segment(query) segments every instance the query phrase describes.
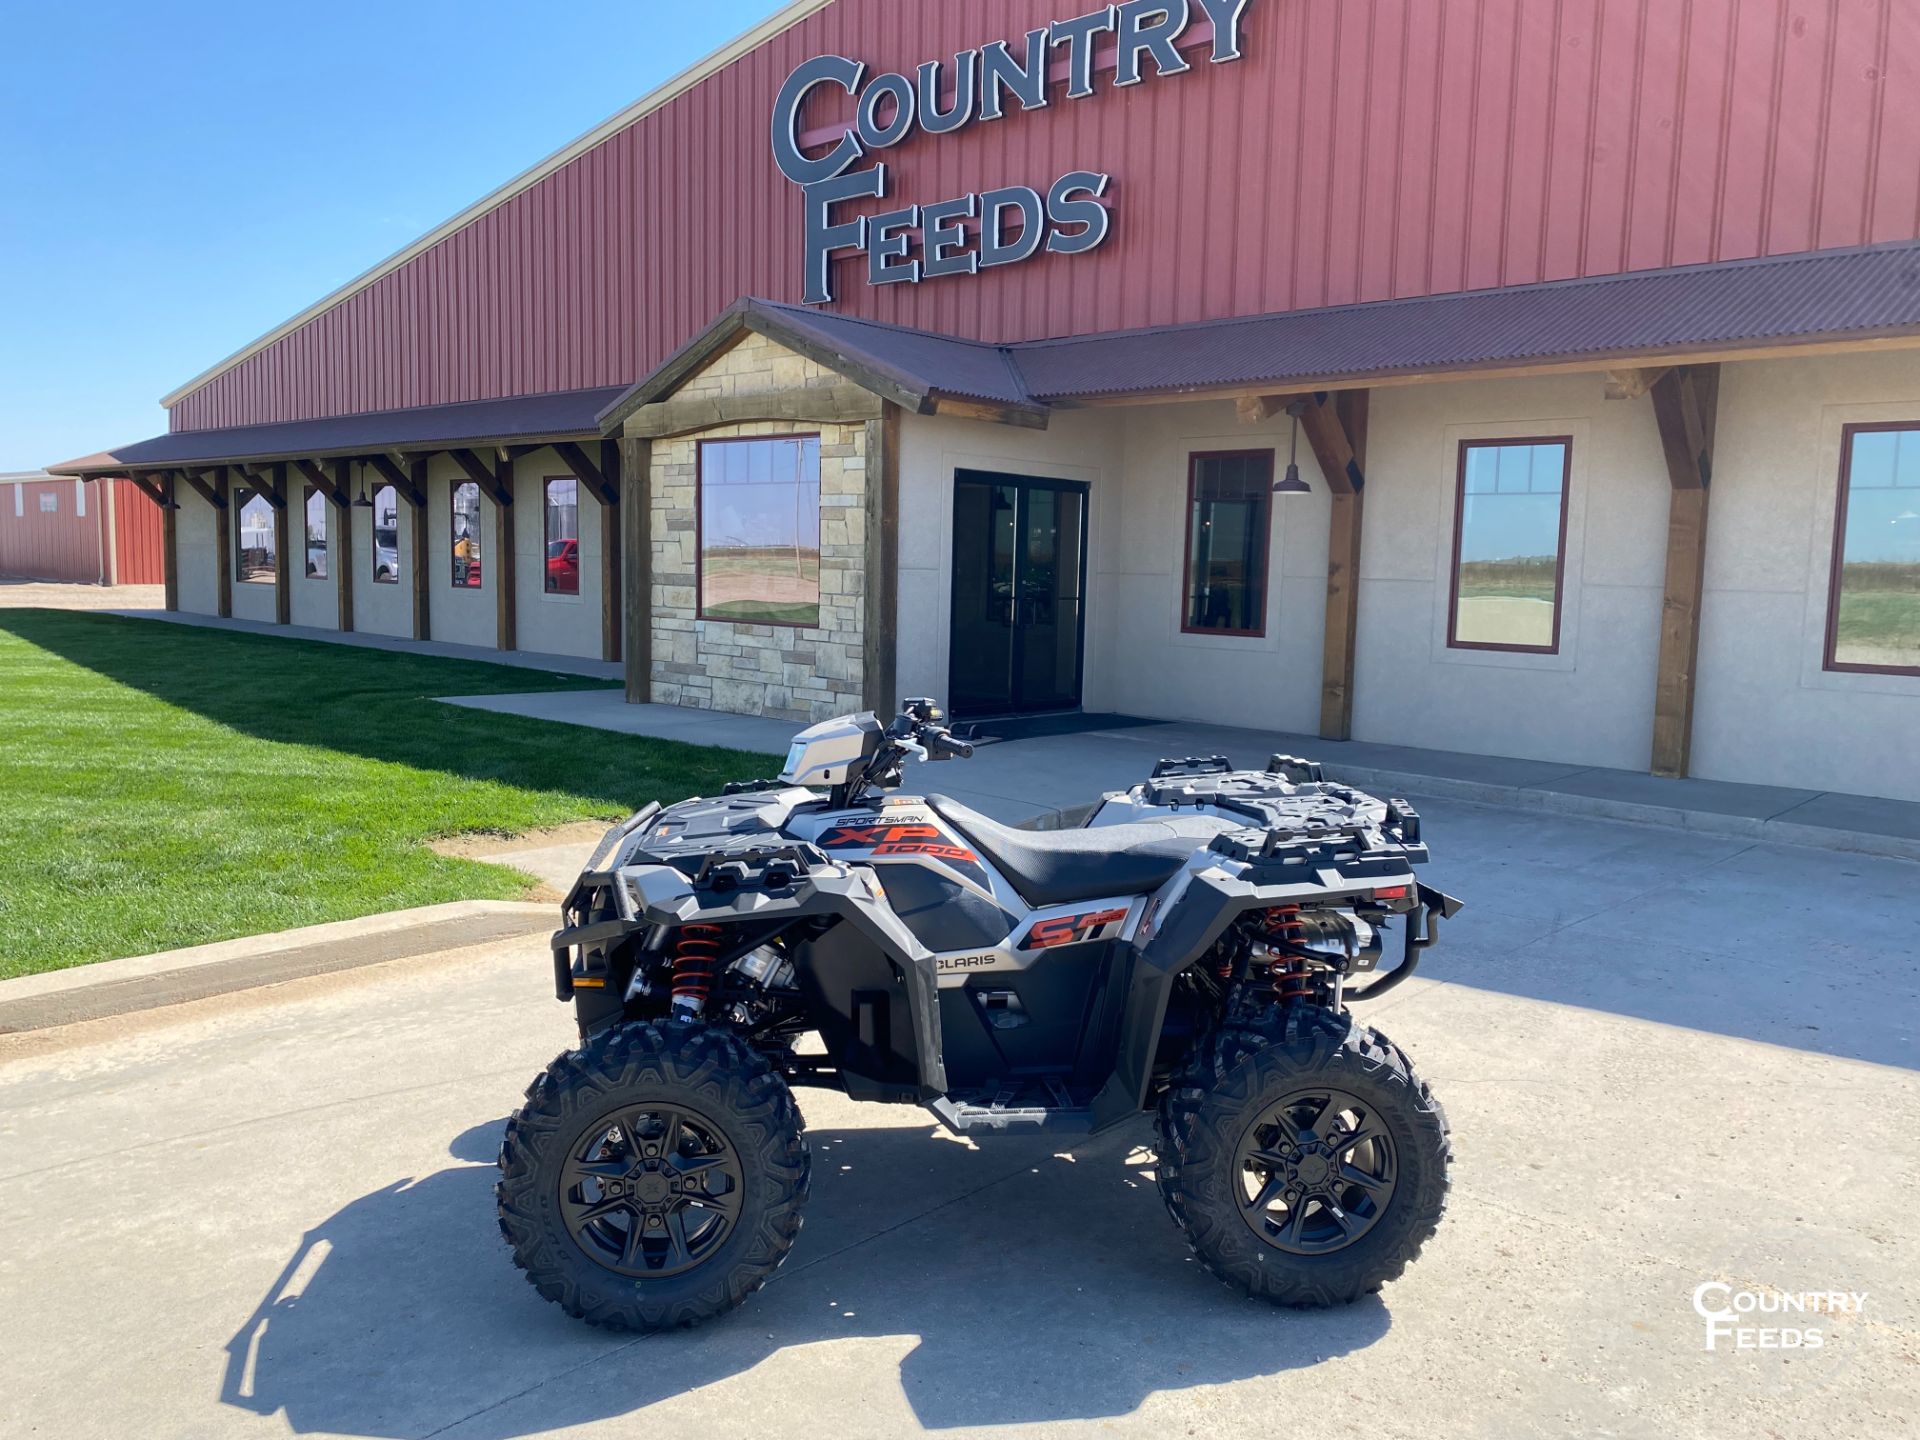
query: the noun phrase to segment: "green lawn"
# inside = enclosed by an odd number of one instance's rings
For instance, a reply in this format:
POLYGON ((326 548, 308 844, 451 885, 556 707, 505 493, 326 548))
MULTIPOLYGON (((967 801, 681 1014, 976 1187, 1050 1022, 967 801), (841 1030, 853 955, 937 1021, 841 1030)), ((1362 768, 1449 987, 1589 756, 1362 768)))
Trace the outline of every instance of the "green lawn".
POLYGON ((775 758, 681 745, 439 705, 433 695, 600 688, 595 682, 503 667, 65 612, 0 609, 0 978, 459 898, 520 898, 529 884, 509 869, 435 854, 424 841, 465 832, 513 833, 591 818, 618 819, 649 800, 716 792, 726 780, 773 774, 775 758))

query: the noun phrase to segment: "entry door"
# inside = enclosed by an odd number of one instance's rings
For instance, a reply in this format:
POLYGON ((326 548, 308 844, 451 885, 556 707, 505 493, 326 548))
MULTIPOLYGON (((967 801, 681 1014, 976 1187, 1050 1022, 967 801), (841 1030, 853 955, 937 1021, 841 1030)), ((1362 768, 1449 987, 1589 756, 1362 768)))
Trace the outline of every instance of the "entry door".
POLYGON ((948 705, 954 715, 999 715, 1075 708, 1080 704, 1085 581, 1087 488, 1086 484, 961 469, 956 472, 951 660, 948 705))

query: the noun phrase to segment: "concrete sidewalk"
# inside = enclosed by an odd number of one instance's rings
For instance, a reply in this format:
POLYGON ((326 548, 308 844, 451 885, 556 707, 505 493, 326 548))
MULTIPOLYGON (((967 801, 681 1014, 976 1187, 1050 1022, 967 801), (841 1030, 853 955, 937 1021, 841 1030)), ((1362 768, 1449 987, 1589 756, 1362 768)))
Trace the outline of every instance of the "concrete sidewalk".
MULTIPOLYGON (((1329 742, 1312 736, 1175 722, 1131 723, 980 745, 973 760, 908 772, 909 789, 941 792, 1008 823, 1041 822, 1147 777, 1158 758, 1223 755, 1239 766, 1260 766, 1275 751, 1321 761, 1332 778, 1383 794, 1466 800, 1556 813, 1667 825, 1721 837, 1810 845, 1920 861, 1920 804, 1794 788, 1658 778, 1633 772, 1359 742, 1329 742)), ((629 706, 618 692, 449 697, 447 703, 613 731, 782 754, 796 726, 789 722, 656 705, 629 706)))

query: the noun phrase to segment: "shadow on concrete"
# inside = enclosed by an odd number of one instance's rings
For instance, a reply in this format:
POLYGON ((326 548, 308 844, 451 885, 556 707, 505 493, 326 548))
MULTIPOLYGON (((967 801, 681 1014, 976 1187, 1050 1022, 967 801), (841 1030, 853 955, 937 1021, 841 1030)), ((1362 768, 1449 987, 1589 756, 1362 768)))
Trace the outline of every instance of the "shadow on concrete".
POLYGON ((1920 1068, 1920 868, 1910 861, 1697 835, 1686 832, 1436 800, 1422 807, 1435 859, 1422 877, 1469 902, 1422 963, 1421 975, 1434 980, 1883 1065, 1920 1068))
POLYGON ((811 1132, 815 1178, 807 1225, 785 1270, 741 1309, 692 1331, 640 1337, 595 1331, 539 1299, 512 1265, 494 1218, 492 1163, 503 1121, 468 1130, 451 1147, 464 1164, 363 1196, 305 1235, 258 1307, 229 1342, 221 1401, 261 1415, 282 1414, 292 1430, 393 1438, 441 1431, 499 1440, 626 1415, 745 1373, 791 1348, 832 1341, 898 1339, 900 1384, 921 1425, 935 1429, 1125 1415, 1154 1392, 1276 1374, 1368 1346, 1386 1333, 1390 1313, 1377 1297, 1336 1312, 1290 1313, 1232 1295, 1194 1262, 1124 1143, 1098 1154, 1052 1155, 1045 1141, 1003 1138, 970 1150, 913 1128, 811 1132), (928 1213, 921 1187, 957 1199, 928 1213), (911 1240, 889 1232, 917 1220, 911 1240))

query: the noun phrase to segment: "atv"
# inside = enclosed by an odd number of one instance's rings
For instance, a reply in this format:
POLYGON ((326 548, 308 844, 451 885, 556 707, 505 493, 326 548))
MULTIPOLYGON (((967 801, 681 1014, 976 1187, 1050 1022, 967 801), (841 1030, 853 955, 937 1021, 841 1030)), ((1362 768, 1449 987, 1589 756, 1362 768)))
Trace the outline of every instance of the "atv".
POLYGON ((570 893, 552 943, 556 997, 573 1004, 581 1041, 536 1078, 505 1128, 497 1213, 515 1260, 542 1295, 592 1324, 642 1331, 695 1323, 737 1306, 781 1265, 799 1230, 811 1163, 793 1088, 824 1086, 864 1101, 922 1105, 953 1132, 1088 1134, 1156 1113, 1158 1187, 1194 1252, 1217 1277, 1246 1294, 1297 1307, 1346 1303, 1397 1277, 1440 1223, 1451 1147, 1444 1114, 1401 1051, 1345 1008, 1400 985, 1460 903, 1416 881, 1412 868, 1428 858, 1413 809, 1328 782, 1310 763, 1277 755, 1265 771, 1236 771, 1221 757, 1163 761, 1145 783, 1103 797, 1076 829, 1011 829, 943 796, 897 796, 905 762, 969 757, 932 700, 914 699, 887 725, 870 712, 813 725, 796 736, 778 779, 730 784, 722 797, 648 806, 607 834, 570 893), (1399 964, 1381 973, 1385 929, 1398 919, 1404 935, 1399 964))

